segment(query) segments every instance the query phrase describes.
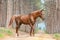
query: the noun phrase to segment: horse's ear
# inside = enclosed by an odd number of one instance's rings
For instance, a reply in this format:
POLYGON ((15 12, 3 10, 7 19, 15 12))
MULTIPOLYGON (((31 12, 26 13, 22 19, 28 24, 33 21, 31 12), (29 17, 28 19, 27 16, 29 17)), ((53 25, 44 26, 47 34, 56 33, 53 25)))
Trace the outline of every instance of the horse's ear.
POLYGON ((45 10, 43 9, 42 9, 41 12, 45 10))

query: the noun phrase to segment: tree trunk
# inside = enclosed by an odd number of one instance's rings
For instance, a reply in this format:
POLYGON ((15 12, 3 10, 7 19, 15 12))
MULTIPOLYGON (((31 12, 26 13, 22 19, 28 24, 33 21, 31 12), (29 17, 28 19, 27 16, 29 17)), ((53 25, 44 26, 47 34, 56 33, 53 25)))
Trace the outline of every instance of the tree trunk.
POLYGON ((7 0, 7 21, 6 26, 7 28, 9 23, 11 16, 12 18, 13 8, 13 0, 7 0))
POLYGON ((58 0, 50 0, 48 1, 44 1, 47 3, 46 6, 48 15, 46 21, 46 29, 48 33, 60 33, 60 26, 59 28, 60 24, 60 12, 59 14, 60 9, 59 4, 60 6, 60 1, 58 0))

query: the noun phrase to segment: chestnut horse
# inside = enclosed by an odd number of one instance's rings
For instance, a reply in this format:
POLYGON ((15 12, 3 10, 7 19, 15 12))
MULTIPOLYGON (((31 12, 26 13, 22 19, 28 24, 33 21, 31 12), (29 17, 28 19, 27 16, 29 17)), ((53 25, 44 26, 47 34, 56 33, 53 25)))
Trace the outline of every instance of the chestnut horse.
POLYGON ((36 21, 36 20, 39 16, 43 21, 44 19, 42 12, 44 10, 38 10, 36 11, 29 13, 31 14, 25 15, 16 15, 12 16, 10 20, 9 25, 10 26, 13 22, 14 20, 16 23, 16 30, 17 36, 19 36, 18 29, 20 28, 21 24, 31 25, 29 26, 31 27, 30 34, 31 36, 34 35, 34 25, 36 21))

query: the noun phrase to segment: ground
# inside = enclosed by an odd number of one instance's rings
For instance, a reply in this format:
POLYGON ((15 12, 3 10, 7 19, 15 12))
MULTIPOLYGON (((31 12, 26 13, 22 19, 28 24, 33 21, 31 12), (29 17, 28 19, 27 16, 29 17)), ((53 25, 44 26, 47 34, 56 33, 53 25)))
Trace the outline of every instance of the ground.
POLYGON ((10 36, 6 34, 5 37, 1 38, 0 39, 1 40, 57 40, 53 38, 52 34, 46 34, 43 32, 39 30, 36 34, 35 32, 35 36, 30 36, 29 33, 24 32, 20 31, 19 32, 19 37, 16 36, 15 31, 16 30, 11 30, 13 31, 13 35, 10 36))

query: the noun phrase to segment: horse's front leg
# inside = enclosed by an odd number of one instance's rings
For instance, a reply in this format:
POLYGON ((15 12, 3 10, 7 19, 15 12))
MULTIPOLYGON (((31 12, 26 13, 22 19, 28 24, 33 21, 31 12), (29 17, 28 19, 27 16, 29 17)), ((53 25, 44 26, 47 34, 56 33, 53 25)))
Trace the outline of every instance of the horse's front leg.
POLYGON ((34 37, 34 26, 30 24, 31 29, 30 30, 30 36, 32 36, 33 35, 34 37))
POLYGON ((30 36, 32 36, 32 28, 31 26, 30 32, 30 36))
POLYGON ((32 28, 32 33, 34 37, 34 25, 32 28))
POLYGON ((34 26, 32 26, 30 32, 30 36, 32 36, 33 35, 34 37, 34 26))

